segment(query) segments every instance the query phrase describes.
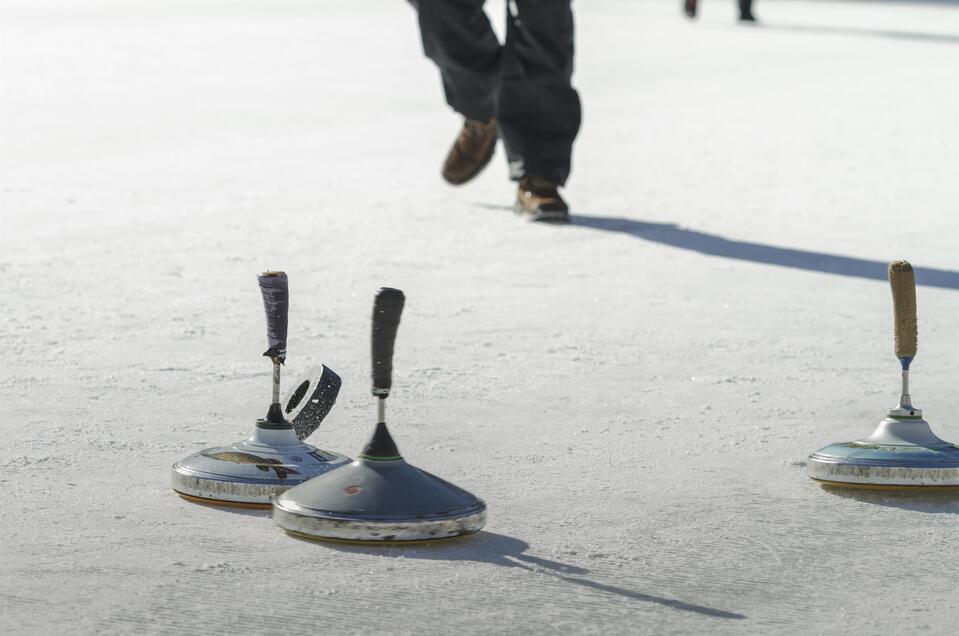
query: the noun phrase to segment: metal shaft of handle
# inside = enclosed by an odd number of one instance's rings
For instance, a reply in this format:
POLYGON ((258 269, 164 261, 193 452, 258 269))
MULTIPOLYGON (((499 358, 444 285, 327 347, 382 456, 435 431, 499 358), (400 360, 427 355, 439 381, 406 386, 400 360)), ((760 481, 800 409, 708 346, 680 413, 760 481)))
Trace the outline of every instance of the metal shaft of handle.
POLYGON ((383 396, 377 399, 377 413, 378 423, 385 423, 385 406, 386 400, 383 396))
POLYGON ((909 385, 909 370, 907 368, 902 370, 902 389, 899 404, 902 409, 912 409, 911 397, 909 393, 910 390, 909 385))
POLYGON ((281 364, 279 358, 274 358, 273 363, 272 403, 270 404, 280 404, 280 392, 281 370, 281 364))

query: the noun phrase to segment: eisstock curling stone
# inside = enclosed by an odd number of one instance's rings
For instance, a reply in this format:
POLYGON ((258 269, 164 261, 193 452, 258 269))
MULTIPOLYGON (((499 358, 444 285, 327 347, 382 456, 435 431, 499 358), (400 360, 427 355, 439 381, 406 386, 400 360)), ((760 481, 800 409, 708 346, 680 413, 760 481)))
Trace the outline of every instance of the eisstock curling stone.
POLYGON ((218 505, 269 509, 272 498, 287 489, 316 476, 347 465, 351 459, 343 455, 319 449, 302 441, 314 432, 335 402, 341 383, 339 376, 324 366, 321 373, 301 383, 294 391, 283 409, 280 403, 280 369, 286 358, 289 295, 287 275, 282 272, 266 272, 258 277, 266 311, 268 348, 264 355, 273 361, 273 388, 271 404, 265 418, 257 420, 252 435, 246 439, 227 446, 204 449, 174 464, 172 472, 172 487, 179 495, 194 502, 218 505))
POLYGON ((485 503, 472 494, 442 479, 409 464, 402 457, 385 423, 385 403, 392 385, 392 361, 395 337, 405 300, 402 291, 383 287, 379 291, 374 301, 372 335, 372 392, 378 404, 378 419, 372 438, 357 459, 345 467, 328 473, 288 490, 273 501, 273 517, 276 523, 291 535, 307 539, 375 543, 441 540, 474 533, 484 526, 486 514, 485 503))
POLYGON ((959 492, 959 447, 941 439, 933 433, 921 410, 913 405, 909 391, 909 369, 917 351, 917 327, 915 277, 911 265, 904 260, 890 263, 888 273, 893 296, 895 323, 895 352, 901 364, 902 386, 898 405, 889 411, 873 434, 866 439, 830 445, 812 454, 806 464, 809 476, 827 486, 835 487, 932 492, 959 492))

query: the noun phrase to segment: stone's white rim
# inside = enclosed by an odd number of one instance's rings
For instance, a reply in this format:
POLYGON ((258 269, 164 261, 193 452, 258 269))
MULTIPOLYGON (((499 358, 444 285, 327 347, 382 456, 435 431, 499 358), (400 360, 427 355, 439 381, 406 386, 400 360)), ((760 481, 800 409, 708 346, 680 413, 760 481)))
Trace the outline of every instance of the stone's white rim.
POLYGON ((288 480, 266 479, 259 482, 242 481, 218 476, 202 476, 202 473, 194 474, 179 466, 174 466, 172 473, 172 489, 179 493, 204 499, 242 503, 270 504, 273 499, 292 487, 306 480, 288 480))
POLYGON ((933 463, 908 465, 893 465, 887 461, 870 462, 814 455, 809 458, 807 465, 807 473, 811 478, 821 481, 871 485, 905 486, 954 487, 959 486, 959 466, 937 466, 933 463))

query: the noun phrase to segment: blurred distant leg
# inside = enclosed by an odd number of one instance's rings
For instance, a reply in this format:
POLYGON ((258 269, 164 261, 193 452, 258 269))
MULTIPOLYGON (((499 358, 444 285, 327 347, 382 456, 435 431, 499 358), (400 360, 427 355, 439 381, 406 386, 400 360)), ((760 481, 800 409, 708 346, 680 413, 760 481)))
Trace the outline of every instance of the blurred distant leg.
POLYGON ((684 11, 687 16, 691 18, 695 17, 697 13, 698 4, 697 0, 684 0, 684 11))
POLYGON ((470 181, 486 167, 494 153, 498 136, 495 118, 495 100, 500 81, 500 69, 502 48, 483 10, 484 0, 411 0, 417 9, 425 54, 437 64, 440 70, 447 102, 453 109, 464 117, 463 126, 444 161, 441 173, 444 179, 452 185, 461 185, 470 181))
POLYGON ((738 4, 740 12, 740 21, 751 22, 755 22, 756 19, 752 12, 752 4, 753 0, 738 0, 738 4))
POLYGON ((502 77, 497 106, 497 115, 510 163, 511 179, 520 180, 528 176, 535 176, 557 185, 564 185, 570 173, 572 146, 580 126, 581 108, 578 93, 571 85, 574 50, 572 0, 508 0, 507 34, 502 63, 502 77))
POLYGON ((500 62, 502 48, 483 10, 484 0, 412 0, 417 9, 424 53, 439 66, 447 102, 455 111, 472 120, 487 121, 494 116, 494 101, 500 78, 500 62))

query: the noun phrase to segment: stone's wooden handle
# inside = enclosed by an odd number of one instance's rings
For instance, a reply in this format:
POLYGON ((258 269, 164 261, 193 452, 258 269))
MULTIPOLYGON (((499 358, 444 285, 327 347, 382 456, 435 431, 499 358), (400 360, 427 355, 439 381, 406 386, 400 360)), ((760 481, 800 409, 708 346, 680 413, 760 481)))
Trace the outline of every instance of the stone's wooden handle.
POLYGON ((895 352, 897 357, 901 359, 911 359, 916 355, 918 335, 915 276, 913 268, 906 260, 891 262, 887 270, 893 298, 895 334, 895 352))

